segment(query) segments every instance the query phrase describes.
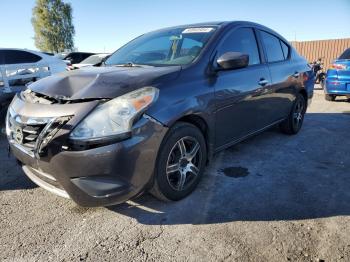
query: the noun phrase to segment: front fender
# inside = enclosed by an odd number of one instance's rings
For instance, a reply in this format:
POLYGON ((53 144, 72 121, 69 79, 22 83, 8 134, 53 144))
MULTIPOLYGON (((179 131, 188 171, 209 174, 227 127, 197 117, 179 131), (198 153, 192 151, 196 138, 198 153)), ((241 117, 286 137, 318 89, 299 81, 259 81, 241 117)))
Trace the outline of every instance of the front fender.
POLYGON ((205 123, 206 127, 206 132, 204 135, 208 141, 207 142, 210 151, 214 144, 215 130, 215 105, 213 89, 203 83, 197 83, 189 82, 179 86, 175 86, 164 89, 160 89, 159 99, 145 112, 150 117, 167 127, 171 127, 178 121, 185 121, 197 125, 195 119, 199 120, 205 123))

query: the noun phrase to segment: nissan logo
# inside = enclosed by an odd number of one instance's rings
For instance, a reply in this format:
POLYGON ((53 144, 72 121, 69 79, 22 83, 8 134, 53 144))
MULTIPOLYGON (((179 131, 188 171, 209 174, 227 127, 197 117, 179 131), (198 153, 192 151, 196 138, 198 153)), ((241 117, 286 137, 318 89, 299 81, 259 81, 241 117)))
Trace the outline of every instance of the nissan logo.
POLYGON ((14 131, 14 136, 13 136, 16 142, 20 144, 24 143, 23 142, 23 135, 22 128, 18 126, 17 126, 14 131))

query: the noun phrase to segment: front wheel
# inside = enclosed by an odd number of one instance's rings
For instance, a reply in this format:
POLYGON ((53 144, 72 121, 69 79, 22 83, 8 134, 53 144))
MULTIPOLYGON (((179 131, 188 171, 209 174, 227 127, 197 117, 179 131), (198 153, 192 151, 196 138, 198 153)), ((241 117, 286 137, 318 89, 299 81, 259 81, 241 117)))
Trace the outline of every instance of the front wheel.
POLYGON ((201 178, 204 171, 207 154, 205 139, 201 131, 193 125, 186 123, 180 122, 170 129, 158 153, 158 157, 155 169, 155 178, 154 185, 150 192, 159 199, 164 200, 179 200, 187 196, 195 189, 201 178))
POLYGON ((281 131, 284 133, 292 135, 297 134, 301 128, 303 123, 304 117, 306 110, 306 101, 303 95, 299 93, 296 98, 292 107, 292 109, 287 119, 284 120, 280 125, 281 131))

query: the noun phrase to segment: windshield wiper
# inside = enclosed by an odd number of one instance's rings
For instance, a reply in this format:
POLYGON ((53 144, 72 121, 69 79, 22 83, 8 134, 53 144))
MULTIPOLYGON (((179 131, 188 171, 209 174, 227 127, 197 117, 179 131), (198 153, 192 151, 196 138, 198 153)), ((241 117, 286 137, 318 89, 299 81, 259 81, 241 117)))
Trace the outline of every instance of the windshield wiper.
POLYGON ((113 66, 128 67, 146 67, 151 65, 137 64, 136 64, 132 62, 127 62, 129 63, 119 64, 114 64, 113 66))

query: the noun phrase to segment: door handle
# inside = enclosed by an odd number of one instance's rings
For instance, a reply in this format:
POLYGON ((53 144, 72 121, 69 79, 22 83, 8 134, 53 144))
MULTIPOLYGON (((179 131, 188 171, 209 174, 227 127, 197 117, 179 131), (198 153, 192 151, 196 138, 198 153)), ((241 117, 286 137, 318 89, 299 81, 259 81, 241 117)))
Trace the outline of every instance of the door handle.
POLYGON ((261 78, 259 82, 258 83, 259 85, 264 86, 268 84, 268 81, 267 80, 262 78, 262 80, 261 78))
POLYGON ((301 75, 300 74, 299 72, 295 72, 293 75, 293 77, 297 78, 301 75))

